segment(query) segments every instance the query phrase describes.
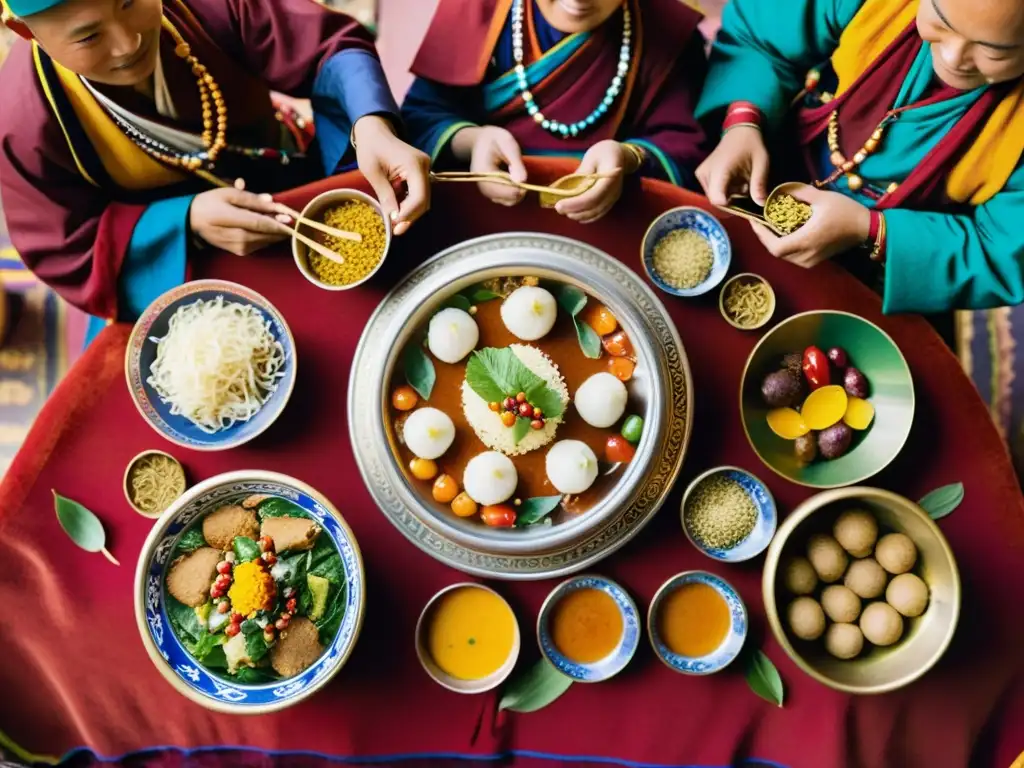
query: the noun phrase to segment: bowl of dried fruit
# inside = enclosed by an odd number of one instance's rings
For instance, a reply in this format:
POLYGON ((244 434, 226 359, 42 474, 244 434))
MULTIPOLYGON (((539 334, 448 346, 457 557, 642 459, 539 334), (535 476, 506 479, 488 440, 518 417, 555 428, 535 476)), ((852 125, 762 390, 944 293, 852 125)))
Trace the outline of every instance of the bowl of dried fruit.
POLYGON ((749 357, 741 379, 740 408, 744 430, 754 451, 769 468, 794 483, 816 488, 835 488, 859 483, 883 470, 898 454, 909 436, 916 406, 912 376, 904 356, 891 337, 870 321, 852 314, 835 311, 816 311, 796 315, 776 325, 761 339, 749 357))

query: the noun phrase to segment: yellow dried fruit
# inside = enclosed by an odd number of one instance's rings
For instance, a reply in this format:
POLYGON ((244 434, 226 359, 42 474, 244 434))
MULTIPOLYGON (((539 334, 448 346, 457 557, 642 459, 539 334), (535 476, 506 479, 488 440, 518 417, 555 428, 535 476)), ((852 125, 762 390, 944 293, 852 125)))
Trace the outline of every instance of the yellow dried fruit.
POLYGON ((801 411, 802 418, 810 430, 820 431, 828 428, 840 422, 847 410, 849 398, 842 386, 833 385, 820 388, 812 392, 805 401, 801 411))
POLYGON ((810 430, 801 414, 792 408, 780 408, 769 411, 767 415, 767 421, 769 426, 776 435, 787 440, 795 440, 807 434, 810 430))
POLYGON ((861 398, 853 397, 849 397, 846 411, 843 417, 843 421, 852 429, 860 431, 866 430, 870 425, 874 416, 874 409, 870 402, 861 398))

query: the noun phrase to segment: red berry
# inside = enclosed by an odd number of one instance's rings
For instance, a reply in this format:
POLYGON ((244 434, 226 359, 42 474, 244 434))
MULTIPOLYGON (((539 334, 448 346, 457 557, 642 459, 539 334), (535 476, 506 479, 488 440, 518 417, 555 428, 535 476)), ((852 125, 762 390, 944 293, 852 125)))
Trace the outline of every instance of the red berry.
POLYGON ((216 569, 217 573, 222 575, 229 574, 232 569, 231 563, 225 560, 217 564, 216 569))
POLYGON ((533 407, 528 403, 523 402, 518 407, 518 413, 520 417, 527 418, 532 418, 534 413, 533 407))
POLYGON ((220 588, 215 585, 211 588, 210 593, 211 597, 216 598, 222 597, 224 595, 224 591, 220 588))
POLYGON ((223 614, 227 613, 230 609, 230 603, 226 601, 222 601, 217 605, 217 609, 218 613, 223 614))
POLYGON ((494 412, 498 412, 501 408, 501 404, 495 401, 488 404, 489 409, 494 412))
POLYGON ((515 399, 517 403, 524 403, 526 400, 526 396, 524 392, 520 392, 517 394, 515 399))
POLYGON ((275 622, 274 626, 278 631, 282 631, 288 627, 289 622, 290 621, 284 618, 280 618, 275 622))
POLYGON ((269 624, 264 630, 263 637, 265 642, 269 644, 274 641, 275 636, 273 627, 269 624))
POLYGON ((512 397, 508 397, 504 402, 504 406, 505 410, 509 411, 513 411, 516 409, 517 405, 516 399, 512 397))
POLYGON ((294 613, 297 608, 297 602, 295 598, 290 598, 286 604, 286 608, 289 613, 294 613))
POLYGON ((237 612, 233 612, 230 618, 232 623, 240 624, 245 618, 241 614, 237 612))
POLYGON ((515 413, 508 411, 501 415, 501 420, 504 426, 509 428, 514 426, 516 419, 515 413))
POLYGON ((541 419, 541 418, 543 414, 542 409, 534 407, 533 412, 533 418, 537 419, 541 419))
POLYGON ((269 551, 263 553, 262 558, 266 564, 270 566, 274 565, 278 561, 274 553, 269 551))
POLYGON ((544 425, 544 420, 536 419, 532 421, 530 425, 532 429, 537 430, 543 429, 544 425))
POLYGON ((225 629, 225 634, 230 637, 236 636, 240 631, 240 625, 236 624, 229 624, 225 629))
POLYGON ((272 538, 268 536, 262 536, 259 540, 259 544, 261 551, 266 552, 273 551, 274 547, 272 538))

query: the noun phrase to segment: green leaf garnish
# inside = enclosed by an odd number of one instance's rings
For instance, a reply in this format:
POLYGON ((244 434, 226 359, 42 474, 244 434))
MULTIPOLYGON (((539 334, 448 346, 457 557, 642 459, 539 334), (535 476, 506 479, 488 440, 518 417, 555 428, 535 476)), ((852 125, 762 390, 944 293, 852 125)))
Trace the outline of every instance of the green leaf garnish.
POLYGON ((165 599, 165 607, 171 624, 177 635, 182 638, 191 650, 205 631, 194 609, 181 603, 169 595, 165 599))
POLYGON ((410 343, 407 347, 403 356, 403 364, 406 381, 424 400, 429 400, 434 385, 436 381, 436 372, 432 361, 423 348, 420 343, 410 343))
POLYGON ((585 357, 592 359, 600 359, 602 350, 600 338, 592 328, 577 317, 587 303, 587 296, 582 290, 570 285, 562 285, 557 292, 557 300, 560 306, 571 315, 575 326, 579 343, 585 357))
POLYGON ((261 660, 269 651, 269 647, 264 639, 262 632, 255 632, 244 635, 246 644, 246 654, 251 662, 255 663, 261 660))
POLYGON ((201 662, 205 664, 208 656, 216 649, 220 649, 223 635, 210 634, 207 630, 203 630, 193 651, 193 655, 201 662))
POLYGON ((524 499, 518 510, 516 520, 516 527, 525 527, 539 523, 558 507, 563 500, 561 495, 542 497, 533 497, 524 499))
POLYGON ((559 305, 574 318, 579 314, 586 305, 588 299, 585 293, 574 286, 564 284, 560 286, 557 292, 556 298, 559 305))
POLYGON ((516 677, 506 688, 499 703, 498 709, 522 713, 534 712, 546 706, 561 696, 574 683, 571 679, 557 670, 550 662, 543 658, 530 669, 516 677))
POLYGON ((965 494, 963 483, 956 483, 935 489, 922 498, 918 503, 928 514, 934 520, 938 520, 952 513, 963 501, 965 494))
POLYGON ((252 684, 256 684, 273 681, 275 677, 261 670, 248 667, 241 667, 234 676, 228 676, 240 683, 252 684))
POLYGON ((477 304, 491 300, 503 298, 500 294, 481 285, 471 288, 468 295, 470 300, 473 304, 477 304))
POLYGON ((513 437, 516 445, 531 431, 530 420, 522 417, 517 417, 513 427, 513 437))
POLYGON ((233 550, 239 562, 246 562, 259 559, 261 554, 260 549, 257 543, 248 537, 235 537, 233 540, 233 550))
POLYGON ((199 528, 190 528, 182 537, 179 541, 175 549, 175 557, 183 554, 187 554, 200 548, 207 546, 205 538, 199 528))
POLYGON ((294 503, 282 498, 274 497, 262 501, 258 506, 257 511, 260 518, 277 517, 304 517, 305 513, 303 509, 294 503))
POLYGON ((747 655, 746 662, 746 678, 748 685, 756 695, 777 706, 782 707, 784 699, 784 687, 777 669, 768 657, 760 649, 756 649, 747 655))
POLYGON ((203 657, 198 660, 205 666, 211 669, 217 669, 226 670, 228 665, 222 642, 218 643, 203 657))
POLYGON ((440 309, 452 307, 462 310, 468 313, 472 305, 471 300, 465 296, 457 293, 447 298, 440 307, 440 309))
POLYGON ((559 394, 517 358, 511 348, 485 348, 474 352, 466 365, 466 380, 472 390, 487 402, 500 402, 521 392, 525 393, 529 403, 542 409, 543 418, 555 418, 563 413, 564 407, 559 394))
POLYGON ((62 496, 53 491, 55 501, 55 510, 60 525, 76 545, 89 552, 98 552, 115 565, 120 564, 105 547, 105 533, 102 523, 95 514, 77 502, 62 496))

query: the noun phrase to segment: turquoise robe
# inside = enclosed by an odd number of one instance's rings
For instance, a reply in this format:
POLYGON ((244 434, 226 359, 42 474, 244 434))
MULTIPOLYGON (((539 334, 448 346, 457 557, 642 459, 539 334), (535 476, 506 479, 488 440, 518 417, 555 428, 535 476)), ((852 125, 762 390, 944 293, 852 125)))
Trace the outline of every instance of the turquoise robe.
MULTIPOLYGON (((984 204, 964 213, 894 209, 886 211, 887 247, 883 301, 885 313, 915 312, 935 313, 957 308, 983 308, 1024 303, 1024 229, 1016 224, 1024 214, 1024 164, 1019 165, 1002 191, 984 204)), ((723 12, 722 28, 711 55, 711 67, 698 108, 698 118, 718 114, 735 101, 751 101, 764 112, 769 143, 778 143, 791 102, 803 88, 807 71, 830 59, 838 46, 841 33, 859 11, 864 0, 729 0, 723 12)), ((908 173, 982 93, 981 88, 960 97, 907 113, 891 126, 879 148, 861 168, 866 181, 902 182, 908 173)), ((896 106, 917 101, 934 80, 927 43, 904 81, 896 106)), ((842 180, 835 189, 871 206, 871 198, 851 192, 842 180)), ((822 152, 818 170, 831 167, 822 152)))

